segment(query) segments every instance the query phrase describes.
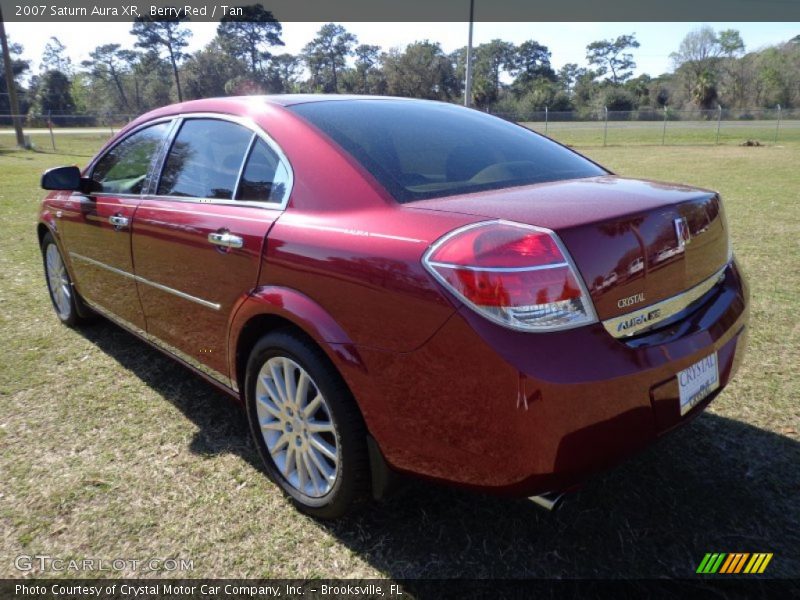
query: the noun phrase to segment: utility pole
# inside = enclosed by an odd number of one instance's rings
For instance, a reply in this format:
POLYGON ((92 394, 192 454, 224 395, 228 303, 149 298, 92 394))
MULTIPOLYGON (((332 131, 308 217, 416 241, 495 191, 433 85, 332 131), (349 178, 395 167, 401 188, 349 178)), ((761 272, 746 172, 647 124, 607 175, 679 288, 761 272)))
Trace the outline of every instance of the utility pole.
POLYGON ((466 73, 465 90, 464 105, 469 108, 471 104, 472 72, 472 47, 473 29, 474 7, 474 0, 470 0, 470 7, 469 26, 468 41, 466 61, 466 73))
POLYGON ((21 148, 25 148, 25 142, 20 117, 20 113, 9 48, 6 35, 2 13, 2 9, 0 6, 0 42, 2 49, 5 77, 8 93, 11 117, 15 130, 17 142, 17 146, 21 148))

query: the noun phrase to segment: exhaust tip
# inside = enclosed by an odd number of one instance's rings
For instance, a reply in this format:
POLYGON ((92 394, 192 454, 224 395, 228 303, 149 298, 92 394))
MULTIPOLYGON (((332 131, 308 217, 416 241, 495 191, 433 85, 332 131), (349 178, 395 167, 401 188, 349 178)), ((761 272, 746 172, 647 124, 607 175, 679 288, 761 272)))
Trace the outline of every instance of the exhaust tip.
POLYGON ((554 511, 560 506, 565 495, 563 492, 546 492, 536 496, 529 497, 530 500, 549 511, 554 511))

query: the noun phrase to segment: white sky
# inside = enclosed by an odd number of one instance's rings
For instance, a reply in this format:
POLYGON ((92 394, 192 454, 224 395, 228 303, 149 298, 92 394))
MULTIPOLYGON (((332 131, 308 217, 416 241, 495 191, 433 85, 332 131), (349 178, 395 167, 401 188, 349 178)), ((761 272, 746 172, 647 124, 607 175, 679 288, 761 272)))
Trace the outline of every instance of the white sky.
MULTIPOLYGON (((569 61, 585 66, 585 46, 593 41, 634 33, 642 47, 632 52, 637 65, 636 74, 645 73, 655 76, 670 70, 669 54, 675 51, 686 33, 699 27, 704 23, 599 23, 589 22, 567 23, 489 23, 479 22, 474 24, 473 45, 498 38, 518 44, 531 38, 547 46, 552 51, 552 65, 557 69, 569 61)), ((18 23, 5 23, 10 40, 24 44, 24 58, 32 60, 32 70, 37 72, 39 59, 50 36, 57 35, 75 65, 79 65, 95 47, 108 43, 119 43, 126 47, 133 47, 134 39, 129 33, 130 23, 18 23)), ((344 26, 358 37, 358 42, 379 45, 384 49, 395 47, 402 48, 410 42, 427 39, 440 42, 446 53, 465 45, 467 40, 467 23, 350 23, 344 22, 344 26)), ((716 30, 734 28, 740 31, 748 51, 789 40, 800 33, 800 23, 706 23, 716 30)), ((312 22, 283 22, 283 39, 286 45, 282 51, 297 54, 323 24, 312 22)), ((217 24, 205 22, 188 24, 193 33, 189 51, 199 49, 213 38, 217 24)))

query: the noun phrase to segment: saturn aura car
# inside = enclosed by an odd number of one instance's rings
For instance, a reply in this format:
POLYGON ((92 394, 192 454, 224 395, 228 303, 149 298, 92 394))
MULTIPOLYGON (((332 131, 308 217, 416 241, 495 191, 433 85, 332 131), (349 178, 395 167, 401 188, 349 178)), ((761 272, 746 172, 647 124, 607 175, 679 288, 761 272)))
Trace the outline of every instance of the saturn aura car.
POLYGON ((741 361, 747 332, 748 289, 733 255, 721 197, 706 189, 619 177, 585 157, 526 128, 474 110, 443 103, 398 98, 290 95, 197 100, 165 107, 142 116, 120 131, 84 168, 60 167, 45 172, 38 234, 49 293, 58 318, 71 327, 98 313, 148 342, 243 403, 266 472, 300 509, 319 518, 335 518, 385 489, 390 474, 403 473, 474 489, 538 498, 544 504, 694 418, 723 390, 741 361))

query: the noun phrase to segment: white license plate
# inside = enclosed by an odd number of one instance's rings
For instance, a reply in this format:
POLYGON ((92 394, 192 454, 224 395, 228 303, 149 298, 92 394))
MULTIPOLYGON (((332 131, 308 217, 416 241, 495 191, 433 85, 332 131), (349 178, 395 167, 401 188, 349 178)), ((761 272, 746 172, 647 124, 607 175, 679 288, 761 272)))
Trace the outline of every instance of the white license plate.
POLYGON ((715 352, 681 371, 677 375, 679 386, 680 410, 681 417, 685 414, 719 387, 719 374, 717 356, 715 352))

